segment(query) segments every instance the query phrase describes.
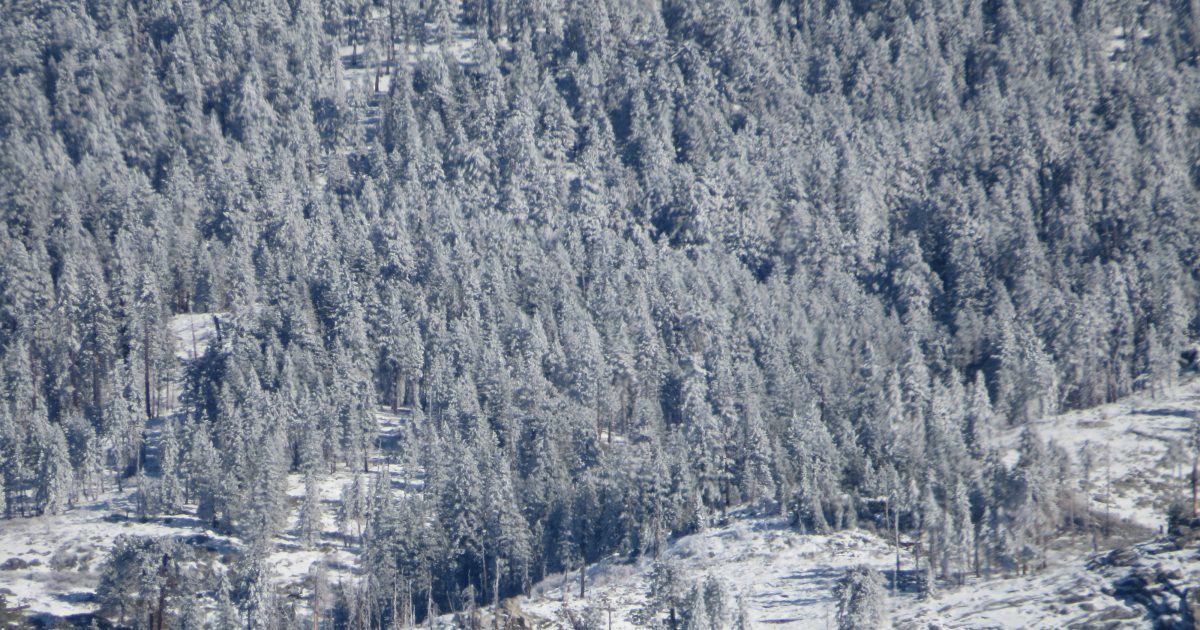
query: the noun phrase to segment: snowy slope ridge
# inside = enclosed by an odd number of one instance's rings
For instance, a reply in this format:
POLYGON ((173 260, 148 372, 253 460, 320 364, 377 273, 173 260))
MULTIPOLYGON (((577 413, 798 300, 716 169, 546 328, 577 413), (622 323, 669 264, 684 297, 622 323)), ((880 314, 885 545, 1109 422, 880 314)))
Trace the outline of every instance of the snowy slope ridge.
POLYGON ((898 628, 1094 628, 1119 627, 1195 628, 1197 596, 1200 591, 1200 561, 1194 547, 1180 549, 1172 540, 1166 538, 1079 558, 1028 577, 973 582, 966 587, 923 602, 899 601, 893 621, 898 628))
MULTIPOLYGON (((1194 548, 1181 548, 1166 538, 1110 551, 1083 555, 1029 576, 991 579, 969 578, 965 585, 922 600, 908 588, 887 597, 887 612, 895 628, 1011 628, 1194 627, 1200 572, 1200 561, 1194 548)), ((680 564, 692 584, 711 574, 724 581, 733 595, 741 599, 755 627, 822 628, 835 627, 836 603, 833 593, 835 583, 849 568, 865 564, 884 572, 895 565, 887 542, 866 532, 841 532, 829 535, 800 535, 774 520, 749 518, 675 541, 666 554, 680 564)), ((639 628, 638 612, 646 603, 652 561, 646 560, 633 566, 604 562, 588 571, 589 593, 585 600, 578 599, 578 577, 570 576, 566 583, 568 594, 564 604, 560 576, 537 586, 533 596, 510 605, 507 610, 518 610, 533 627, 570 627, 571 620, 585 617, 590 606, 612 614, 612 628, 639 628)), ((912 568, 908 557, 902 557, 902 572, 912 568)), ((453 627, 453 618, 445 617, 444 626, 453 627)))
MULTIPOLYGON (((779 518, 737 518, 737 514, 727 525, 682 538, 671 544, 663 556, 677 563, 684 575, 684 584, 698 584, 710 575, 722 581, 735 602, 739 599, 752 623, 766 627, 826 627, 832 623, 837 605, 832 593, 836 582, 848 568, 866 564, 882 571, 895 565, 893 548, 879 537, 863 531, 844 531, 826 535, 800 535, 779 518)), ((563 576, 553 577, 536 586, 532 596, 515 604, 538 627, 568 626, 570 617, 582 618, 591 606, 612 613, 612 628, 638 628, 644 623, 638 617, 639 610, 644 607, 655 560, 645 559, 635 565, 604 562, 588 571, 587 598, 580 600, 577 573, 568 577, 564 604, 563 576)), ((904 557, 903 568, 911 568, 911 557, 904 557)))
MULTIPOLYGON (((913 568, 911 553, 901 553, 901 590, 887 599, 888 615, 898 628, 962 627, 980 628, 1193 627, 1187 596, 1200 584, 1200 558, 1194 549, 1181 549, 1165 538, 1114 551, 1104 549, 1131 538, 1150 538, 1165 527, 1167 505, 1185 495, 1187 476, 1167 453, 1182 447, 1200 405, 1200 381, 1190 380, 1157 396, 1136 396, 1098 408, 1067 413, 1033 423, 1032 429, 1068 450, 1078 475, 1085 452, 1091 456, 1089 508, 1125 525, 1112 538, 1099 540, 1100 552, 1090 553, 1091 537, 1061 538, 1048 568, 1026 576, 968 577, 966 583, 921 601, 912 588, 904 588, 904 575, 913 568)), ((689 583, 698 583, 707 576, 719 577, 744 607, 751 622, 760 627, 819 628, 836 627, 835 583, 853 566, 868 565, 882 572, 889 587, 896 554, 888 540, 868 531, 847 531, 824 535, 803 535, 776 518, 760 518, 741 510, 725 525, 673 541, 665 555, 677 561, 689 583)), ((652 558, 630 564, 611 559, 588 568, 586 598, 579 599, 578 574, 551 577, 505 608, 511 615, 516 609, 534 627, 571 627, 595 608, 615 628, 636 628, 646 623, 638 614, 646 606, 653 568, 652 558)), ((1013 462, 1022 427, 998 435, 1000 445, 1011 449, 1005 457, 1013 462)), ((453 627, 456 618, 447 615, 443 625, 453 627)))

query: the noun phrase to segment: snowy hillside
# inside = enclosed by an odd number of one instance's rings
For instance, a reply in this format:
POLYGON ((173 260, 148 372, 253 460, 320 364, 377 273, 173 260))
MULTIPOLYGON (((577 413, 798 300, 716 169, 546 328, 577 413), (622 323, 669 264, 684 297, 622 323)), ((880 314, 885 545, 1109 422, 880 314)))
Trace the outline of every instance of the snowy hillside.
MULTIPOLYGON (((888 540, 860 529, 823 535, 801 535, 779 518, 761 518, 740 509, 723 524, 673 542, 664 556, 677 562, 690 581, 717 576, 754 623, 767 627, 829 628, 836 613, 835 584, 848 568, 867 564, 882 572, 889 590, 897 552, 888 540)), ((175 515, 137 519, 137 489, 131 482, 122 489, 110 488, 89 500, 82 497, 65 514, 8 521, 0 531, 0 586, 12 605, 27 607, 29 613, 65 616, 91 613, 98 572, 116 535, 173 536, 209 549, 237 550, 238 540, 212 532, 194 516, 194 504, 175 515)), ((1184 495, 1186 473, 1167 454, 1185 439, 1200 405, 1200 378, 1170 389, 1154 399, 1145 394, 1093 409, 1074 412, 1032 423, 1037 433, 1067 449, 1078 471, 1084 453, 1092 454, 1091 509, 1128 521, 1125 536, 1148 536, 1164 524, 1167 503, 1184 495)), ((900 591, 887 602, 898 627, 1063 627, 1109 620, 1140 620, 1146 611, 1111 594, 1119 570, 1087 559, 1087 540, 1067 539, 1059 540, 1053 567, 1026 577, 969 578, 967 584, 921 602, 911 586, 913 557, 906 548, 901 554, 900 591)), ((578 573, 550 577, 534 587, 531 598, 519 598, 506 606, 542 627, 556 627, 600 609, 616 629, 639 626, 655 562, 645 558, 632 565, 615 557, 587 568, 585 598, 579 599, 578 573)), ((333 579, 354 580, 358 552, 338 530, 337 514, 343 488, 353 483, 354 475, 342 470, 318 481, 323 517, 319 544, 305 550, 292 530, 305 494, 302 476, 290 474, 287 493, 292 508, 287 531, 276 538, 269 559, 279 589, 303 594, 303 582, 315 562, 328 568, 333 579)), ((180 315, 171 322, 181 362, 191 360, 215 339, 217 315, 180 315)), ((1189 578, 1198 569, 1188 553, 1141 552, 1171 565, 1167 570, 1189 578)), ((377 413, 385 445, 401 432, 406 414, 377 413)), ((397 488, 408 482, 382 450, 372 457, 375 468, 387 468, 397 488)), ((1016 445, 1021 431, 1014 429, 997 436, 1000 444, 1016 445)), ((443 617, 444 624, 454 626, 454 617, 443 617)), ((1125 539, 1101 541, 1107 547, 1125 539)))
MULTIPOLYGON (((664 557, 678 562, 685 574, 685 583, 697 583, 711 575, 726 584, 735 602, 740 599, 752 623, 766 627, 829 627, 835 614, 834 585, 846 569, 865 564, 882 571, 895 567, 894 548, 875 535, 860 531, 847 531, 824 535, 800 535, 778 519, 740 518, 736 517, 727 525, 682 538, 670 545, 664 557)), ((517 605, 530 618, 552 628, 566 622, 569 616, 582 617, 590 606, 612 611, 612 628, 640 628, 637 612, 644 606, 654 561, 645 559, 634 566, 611 561, 591 568, 585 578, 589 583, 586 600, 578 599, 578 575, 568 577, 564 602, 562 576, 552 577, 535 587, 533 596, 517 605)), ((912 569, 912 558, 906 553, 902 559, 902 568, 912 569)))
MULTIPOLYGON (((1026 576, 967 577, 963 586, 946 587, 923 600, 912 585, 913 558, 907 546, 901 554, 899 591, 886 599, 890 617, 897 628, 1066 628, 1171 626, 1183 622, 1184 595, 1200 582, 1200 560, 1193 550, 1180 550, 1168 542, 1149 542, 1127 549, 1128 541, 1154 538, 1165 525, 1167 505, 1184 495, 1187 479, 1176 458, 1165 457, 1185 439, 1200 408, 1200 379, 1193 379, 1153 397, 1140 395, 1094 409, 1072 412, 1033 423, 1035 431, 1068 450, 1078 473, 1083 452, 1092 452, 1091 511, 1111 516, 1114 522, 1107 538, 1099 536, 1097 552, 1091 552, 1091 537, 1081 531, 1064 535, 1054 542, 1050 566, 1026 576)), ((744 511, 733 513, 728 523, 675 541, 664 556, 676 560, 690 580, 697 583, 709 575, 719 578, 743 605, 751 621, 761 627, 834 628, 836 611, 835 584, 851 567, 866 565, 879 570, 889 591, 895 564, 895 547, 875 533, 858 530, 822 535, 802 535, 777 518, 757 518, 744 511)), ((595 609, 616 628, 637 628, 650 588, 653 561, 647 558, 631 565, 612 558, 587 570, 585 599, 579 599, 579 574, 552 577, 533 588, 533 595, 507 605, 537 627, 568 627, 595 609)), ((1022 429, 1012 429, 997 436, 1001 444, 1016 444, 1022 429)), ((445 618, 448 627, 455 623, 452 617, 445 618)), ((1015 449, 1006 458, 1016 461, 1015 449)))
POLYGON ((1158 540, 1074 559, 1028 577, 974 581, 963 587, 926 601, 898 601, 893 622, 897 628, 1036 628, 1052 629, 1123 628, 1195 628, 1196 600, 1193 593, 1200 584, 1200 564, 1194 548, 1179 548, 1170 540, 1158 540))
MULTIPOLYGON (((43 613, 62 617, 90 612, 95 609, 92 600, 99 576, 100 565, 105 561, 113 541, 118 535, 163 536, 187 537, 203 531, 194 518, 184 515, 140 521, 129 517, 135 512, 132 487, 122 492, 114 490, 96 500, 82 503, 62 514, 9 520, 0 529, 0 594, 6 594, 9 606, 26 607, 31 614, 43 613)), ((212 544, 233 544, 224 537, 212 536, 212 544)))
MULTIPOLYGON (((1091 459, 1089 491, 1090 509, 1132 522, 1154 532, 1165 526, 1167 508, 1172 501, 1182 501, 1190 495, 1188 444, 1193 425, 1200 417, 1200 379, 1192 379, 1155 396, 1144 393, 1101 407, 1067 413, 1029 424, 1044 439, 1051 440, 1066 449, 1081 476, 1085 454, 1091 459)), ((1015 446, 1019 439, 1020 429, 1007 432, 1002 442, 1015 446)), ((1016 461, 1014 449, 1007 454, 1010 461, 1016 461)))
MULTIPOLYGON (((835 585, 848 568, 866 565, 881 571, 890 590, 897 552, 889 540, 863 530, 804 536, 778 517, 758 517, 745 509, 733 512, 724 523, 672 542, 664 555, 679 566, 688 581, 698 583, 710 575, 719 579, 752 623, 765 627, 828 628, 836 615, 835 585)), ((1164 525, 1167 504, 1185 495, 1186 473, 1175 456, 1200 409, 1200 379, 1194 379, 1152 397, 1143 394, 1094 409, 1074 412, 1032 423, 1037 433, 1067 449, 1079 474, 1085 453, 1091 456, 1090 509, 1125 521, 1125 527, 1099 543, 1102 550, 1133 538, 1148 537, 1164 525)), ((122 489, 108 487, 92 498, 81 497, 64 514, 6 521, 0 533, 0 592, 30 613, 62 617, 92 613, 99 570, 114 539, 121 534, 176 537, 213 553, 238 551, 240 541, 211 531, 188 504, 179 514, 138 518, 137 485, 130 479, 122 489)), ((920 600, 912 583, 913 556, 906 547, 900 555, 899 591, 886 602, 897 627, 1083 627, 1119 619, 1137 625, 1148 612, 1113 590, 1133 560, 1113 566, 1088 553, 1090 540, 1078 534, 1057 540, 1050 568, 1026 577, 969 578, 964 586, 944 591, 928 600, 920 600)), ((645 557, 633 565, 613 557, 587 568, 584 599, 579 598, 579 574, 552 576, 533 587, 531 598, 518 598, 505 606, 539 627, 558 627, 602 612, 615 629, 641 626, 655 561, 645 557)), ((302 475, 289 474, 287 494, 291 508, 285 532, 275 538, 268 558, 278 590, 305 596, 305 578, 316 563, 326 568, 331 580, 355 580, 359 551, 339 529, 336 518, 344 489, 354 483, 354 474, 341 470, 317 481, 322 518, 318 544, 305 549, 293 528, 306 493, 302 475)), ((217 314, 178 315, 171 323, 178 358, 185 363, 202 353, 216 337, 217 314)), ((1137 564, 1171 575, 1176 582, 1194 581, 1200 566, 1190 554, 1158 545, 1139 548, 1137 564)), ((387 471, 396 489, 413 482, 392 462, 387 449, 403 431, 407 414, 377 413, 383 449, 372 454, 372 469, 387 471)), ((1015 448, 1021 431, 1013 428, 997 436, 999 444, 1015 448)), ((457 618, 442 617, 443 623, 452 628, 457 618)), ((151 423, 151 441, 160 437, 151 423)), ((1015 449, 1005 457, 1015 462, 1015 449)))
MULTIPOLYGON (((895 628, 1026 628, 1183 627, 1189 589, 1200 585, 1200 563, 1193 549, 1180 549, 1166 540, 1071 558, 1035 574, 1021 577, 969 578, 964 585, 923 599, 902 584, 899 593, 887 597, 887 612, 895 628)), ((678 540, 665 555, 677 560, 695 583, 710 575, 725 581, 735 598, 740 598, 757 628, 827 628, 835 626, 836 604, 833 586, 848 568, 865 564, 884 572, 886 587, 894 560, 887 542, 865 532, 844 532, 828 535, 801 535, 773 521, 749 518, 678 540)), ((537 627, 560 627, 585 616, 590 607, 612 614, 612 628, 637 628, 638 612, 645 604, 650 578, 650 560, 634 565, 607 563, 591 568, 586 578, 592 583, 586 600, 578 599, 578 578, 571 575, 565 604, 557 577, 537 587, 533 597, 509 606, 507 610, 518 610, 537 627)), ((912 569, 910 556, 904 555, 901 572, 912 569)))

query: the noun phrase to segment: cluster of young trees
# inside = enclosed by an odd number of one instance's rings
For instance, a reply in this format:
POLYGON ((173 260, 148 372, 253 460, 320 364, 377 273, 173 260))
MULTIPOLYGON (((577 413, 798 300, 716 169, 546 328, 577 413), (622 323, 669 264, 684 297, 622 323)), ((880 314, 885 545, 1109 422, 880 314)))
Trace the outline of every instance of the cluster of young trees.
POLYGON ((298 609, 295 603, 273 589, 271 571, 263 545, 254 545, 224 565, 214 560, 215 551, 168 537, 121 536, 117 538, 102 569, 96 595, 101 612, 123 627, 163 630, 169 628, 200 630, 207 628, 244 628, 248 630, 279 630, 298 626, 310 620, 318 627, 329 608, 328 592, 332 590, 318 562, 304 582, 313 593, 311 616, 298 609))
POLYGON ((1031 436, 1012 470, 993 457, 988 437, 999 428, 1171 382, 1178 348, 1197 328, 1200 162, 1199 17, 1193 3, 1008 2, 594 1, 304 0, 15 3, 0 18, 0 471, 6 516, 54 512, 112 484, 141 484, 147 511, 193 505, 215 528, 262 540, 288 523, 283 476, 350 469, 362 475, 358 511, 345 517, 369 576, 345 604, 347 618, 369 626, 497 599, 611 553, 646 554, 732 505, 762 501, 812 532, 873 519, 864 499, 888 496, 890 528, 920 535, 922 558, 945 577, 997 563, 1010 569, 1034 564, 1048 532, 1058 526, 1062 458, 1031 436), (217 341, 186 368, 182 414, 167 415, 175 361, 166 324, 171 313, 222 312, 217 341), (370 468, 377 405, 412 409, 401 458, 420 480, 402 498, 370 468), (344 89, 346 67, 390 75, 387 94, 344 89), (162 446, 147 444, 149 422, 163 422, 162 446))
POLYGON ((745 630, 751 627, 741 599, 731 596, 726 585, 717 577, 710 575, 692 582, 672 557, 665 557, 655 561, 651 573, 645 605, 635 613, 637 623, 645 627, 660 627, 675 630, 715 630, 725 628, 732 630, 745 630))

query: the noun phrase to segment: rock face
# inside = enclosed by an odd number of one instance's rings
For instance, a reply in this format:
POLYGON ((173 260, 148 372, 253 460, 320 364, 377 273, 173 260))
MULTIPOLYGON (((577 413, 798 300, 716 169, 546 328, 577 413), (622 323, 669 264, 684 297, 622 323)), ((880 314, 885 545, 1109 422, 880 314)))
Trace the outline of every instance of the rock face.
POLYGON ((965 590, 948 592, 933 602, 898 609, 895 627, 901 630, 935 627, 985 628, 1016 627, 1063 628, 1075 630, 1149 628, 1169 630, 1200 627, 1200 544, 1185 544, 1173 535, 1100 553, 1052 568, 1040 574, 980 581, 965 590))
POLYGON ((6 560, 2 563, 0 563, 0 571, 14 571, 24 569, 29 567, 30 563, 18 557, 13 557, 6 560))
POLYGON ((1200 558, 1195 549, 1182 545, 1176 537, 1171 537, 1133 547, 1116 549, 1093 560, 1088 568, 1107 577, 1109 585, 1101 592, 1126 605, 1100 609, 1079 627, 1115 627, 1133 620, 1114 609, 1121 608, 1139 613, 1139 617, 1156 628, 1169 629, 1188 629, 1196 627, 1200 605, 1200 558))
POLYGON ((1174 505, 1172 511, 1168 518, 1168 535, 1178 546, 1182 547, 1190 545, 1200 539, 1200 518, 1192 517, 1175 513, 1178 508, 1174 505))

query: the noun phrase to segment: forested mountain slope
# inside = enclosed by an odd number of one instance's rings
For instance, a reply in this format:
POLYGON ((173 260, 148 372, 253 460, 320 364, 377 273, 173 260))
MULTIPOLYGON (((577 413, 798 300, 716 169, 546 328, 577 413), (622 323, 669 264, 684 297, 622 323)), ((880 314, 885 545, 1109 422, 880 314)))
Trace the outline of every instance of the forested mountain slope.
MULTIPOLYGON (((977 540, 991 563, 1013 569, 1032 563, 1043 540, 1068 524, 1054 508, 1067 456, 1030 436, 1025 466, 1001 457, 990 437, 1063 409, 1087 407, 1174 382, 1178 354, 1199 330, 1197 287, 1200 243, 1200 11, 1193 2, 732 1, 166 0, 104 1, 8 0, 0 17, 0 512, 13 519, 73 509, 107 486, 144 483, 139 510, 148 517, 191 506, 201 526, 254 550, 288 528, 288 474, 322 480, 359 472, 377 479, 385 439, 398 467, 420 477, 362 499, 360 578, 334 597, 319 624, 382 626, 510 596, 551 574, 611 555, 650 555, 734 505, 756 504, 807 532, 891 523, 946 560, 945 574, 965 571, 977 540), (173 343, 172 315, 221 312, 209 349, 192 358, 173 343), (380 435, 378 407, 405 418, 380 435)), ((289 627, 288 601, 267 589, 261 556, 249 552, 222 600, 253 627, 289 627)), ((139 607, 134 626, 187 617, 172 598, 167 606, 139 607)), ((184 553, 160 540, 117 552, 118 559, 184 553)), ((193 592, 220 594, 201 572, 193 592)))

